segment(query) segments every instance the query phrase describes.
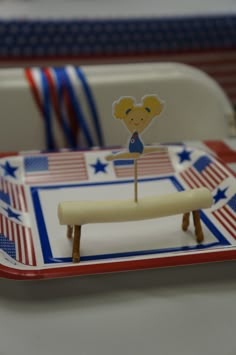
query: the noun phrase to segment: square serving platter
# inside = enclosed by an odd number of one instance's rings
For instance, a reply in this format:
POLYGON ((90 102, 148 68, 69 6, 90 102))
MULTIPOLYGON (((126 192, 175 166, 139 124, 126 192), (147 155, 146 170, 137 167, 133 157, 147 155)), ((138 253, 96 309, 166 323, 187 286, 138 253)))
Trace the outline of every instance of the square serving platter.
POLYGON ((15 279, 39 279, 74 276, 182 265, 236 259, 236 180, 234 174, 208 150, 201 150, 190 145, 179 144, 175 145, 165 145, 166 151, 150 154, 138 159, 138 197, 157 196, 204 186, 211 190, 214 202, 212 207, 200 212, 201 220, 205 238, 201 244, 196 243, 192 221, 187 232, 181 231, 182 215, 142 221, 85 225, 82 229, 81 248, 81 262, 76 264, 72 263, 72 241, 66 238, 66 227, 60 225, 57 215, 57 206, 60 201, 109 200, 125 200, 133 197, 133 160, 107 162, 105 158, 112 150, 73 151, 67 150, 52 153, 26 152, 0 158, 0 277, 15 279))

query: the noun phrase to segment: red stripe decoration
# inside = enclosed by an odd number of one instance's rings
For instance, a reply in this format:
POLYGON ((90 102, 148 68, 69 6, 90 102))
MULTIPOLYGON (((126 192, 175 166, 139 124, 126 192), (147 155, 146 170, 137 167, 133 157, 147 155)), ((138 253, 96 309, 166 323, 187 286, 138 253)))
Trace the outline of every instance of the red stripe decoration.
MULTIPOLYGON (((169 157, 168 151, 164 150, 161 152, 156 152, 141 156, 141 158, 137 160, 138 168, 138 176, 161 175, 166 175, 174 172, 174 169, 172 165, 171 161, 169 157)), ((116 176, 120 178, 129 177, 134 176, 134 165, 133 161, 120 160, 122 161, 118 160, 114 162, 114 168, 116 176)))
MULTIPOLYGON (((71 132, 75 143, 77 140, 79 130, 79 126, 77 121, 75 115, 72 104, 71 103, 70 97, 68 94, 67 89, 63 80, 60 81, 59 85, 61 86, 62 92, 62 97, 63 103, 62 105, 59 101, 60 99, 58 93, 57 83, 52 68, 44 68, 43 71, 48 82, 51 101, 50 101, 55 112, 55 115, 59 125, 60 125, 61 130, 63 131, 63 125, 62 120, 63 122, 61 105, 64 106, 66 114, 65 117, 67 117, 68 122, 67 123, 70 127, 71 132)), ((66 138, 65 140, 65 145, 66 143, 66 138)))
POLYGON ((42 117, 44 116, 43 112, 43 108, 42 101, 40 95, 40 90, 36 81, 34 78, 33 71, 30 69, 25 69, 25 75, 28 82, 29 83, 32 94, 33 97, 37 105, 39 111, 42 117))
POLYGON ((60 126, 62 127, 62 119, 60 109, 60 105, 59 105, 57 93, 54 78, 49 68, 44 68, 43 71, 48 82, 49 91, 52 105, 56 114, 56 118, 60 126))
POLYGON ((42 184, 63 182, 88 180, 88 175, 85 161, 83 153, 75 152, 69 152, 51 153, 32 156, 28 156, 24 157, 25 163, 25 182, 28 184, 42 184))
POLYGON ((0 234, 2 234, 11 241, 13 241, 15 245, 16 253, 16 260, 21 263, 27 265, 36 266, 36 260, 34 248, 33 244, 32 235, 31 229, 23 225, 16 223, 10 219, 1 214, 0 215, 0 234))
POLYGON ((206 145, 213 151, 214 151, 221 160, 225 162, 223 163, 236 163, 236 151, 232 149, 226 143, 222 141, 216 140, 205 140, 204 143, 206 145))
POLYGON ((10 182, 4 178, 0 176, 0 191, 4 192, 9 198, 11 206, 18 211, 27 212, 28 208, 27 207, 25 192, 24 187, 23 185, 17 184, 10 182))

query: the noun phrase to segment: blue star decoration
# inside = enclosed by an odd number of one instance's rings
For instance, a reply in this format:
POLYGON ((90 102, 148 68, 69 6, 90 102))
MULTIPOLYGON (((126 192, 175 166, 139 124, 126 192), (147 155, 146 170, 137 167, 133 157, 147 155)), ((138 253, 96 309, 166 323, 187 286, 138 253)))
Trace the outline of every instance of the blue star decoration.
POLYGON ((222 189, 218 188, 216 193, 213 197, 214 201, 215 204, 221 200, 227 198, 226 194, 225 194, 228 189, 228 187, 224 188, 226 189, 222 189))
POLYGON ((4 209, 7 213, 9 218, 14 218, 19 221, 21 221, 20 218, 20 214, 16 213, 8 207, 7 210, 5 207, 4 209))
POLYGON ((16 177, 15 173, 18 168, 18 167, 10 165, 10 164, 7 160, 4 165, 2 164, 0 165, 1 167, 4 171, 4 176, 10 176, 16 178, 16 177))
POLYGON ((106 168, 108 164, 107 163, 103 163, 99 160, 101 159, 97 159, 96 163, 94 164, 90 164, 91 167, 94 168, 94 173, 96 174, 100 172, 105 173, 107 173, 106 168))
POLYGON ((185 149, 181 152, 176 154, 179 156, 179 163, 183 163, 185 161, 191 161, 191 157, 190 156, 192 153, 192 151, 188 151, 184 148, 185 149))

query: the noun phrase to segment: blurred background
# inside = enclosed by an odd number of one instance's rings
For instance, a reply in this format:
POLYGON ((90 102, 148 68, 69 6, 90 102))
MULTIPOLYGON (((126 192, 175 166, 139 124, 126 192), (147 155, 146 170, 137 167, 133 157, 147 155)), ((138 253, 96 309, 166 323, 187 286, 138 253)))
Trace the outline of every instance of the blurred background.
MULTIPOLYGON (((174 1, 140 0, 100 1, 48 0, 0 0, 0 91, 13 90, 11 96, 4 96, 4 103, 0 102, 4 110, 0 117, 5 123, 9 116, 15 115, 15 122, 20 123, 30 104, 19 96, 18 90, 29 91, 35 108, 28 108, 28 114, 35 123, 41 115, 44 123, 41 128, 44 132, 46 148, 52 148, 56 145, 48 142, 47 136, 57 130, 46 116, 45 105, 58 112, 65 109, 57 103, 57 109, 52 107, 52 91, 67 91, 62 96, 68 95, 66 114, 69 121, 67 128, 61 124, 62 136, 68 128, 75 136, 76 144, 80 146, 95 144, 103 145, 104 141, 100 140, 91 143, 85 142, 80 133, 81 119, 71 116, 76 109, 71 108, 73 99, 66 81, 70 80, 72 85, 75 81, 68 73, 64 74, 29 71, 25 70, 31 68, 61 68, 69 65, 82 68, 89 66, 95 69, 89 69, 89 78, 85 75, 86 84, 90 87, 90 96, 93 96, 94 106, 98 105, 94 85, 90 84, 101 68, 100 83, 112 75, 112 66, 109 73, 104 73, 101 65, 149 63, 179 63, 189 65, 202 71, 215 81, 226 95, 233 108, 236 103, 236 3, 231 0, 222 1, 216 0, 179 0, 174 1), (16 103, 20 100, 22 105, 15 104, 15 112, 11 106, 13 98, 16 103), (41 102, 46 95, 49 102, 41 102), (63 74, 68 77, 62 79, 63 74)), ((11 142, 11 146, 0 145, 1 150, 13 148, 20 149, 11 142)), ((230 119, 231 133, 233 135, 235 122, 230 119)), ((132 96, 137 95, 133 86, 129 91, 132 96)), ((74 91, 81 92, 81 85, 77 84, 74 91)), ((136 67, 133 77, 140 72, 140 67, 136 67)), ((72 146, 64 139, 62 146, 72 146)), ((104 105, 111 106, 113 97, 104 105)), ((29 148, 22 140, 22 149, 29 148)), ((141 78, 135 86, 142 86, 141 78)), ((102 111, 96 115, 105 116, 102 111)), ((23 125, 30 125, 29 120, 23 125)), ((101 86, 98 90, 102 96, 101 86)), ((170 140, 178 138, 169 136, 170 140)), ((122 67, 116 70, 123 72, 122 67)), ((82 98, 79 105, 83 105, 82 98)), ((92 129, 99 129, 96 125, 92 129)), ((62 100, 59 94, 58 101, 62 100)), ((195 137, 201 139, 202 135, 195 137)), ((122 143, 121 140, 114 143, 122 143)))

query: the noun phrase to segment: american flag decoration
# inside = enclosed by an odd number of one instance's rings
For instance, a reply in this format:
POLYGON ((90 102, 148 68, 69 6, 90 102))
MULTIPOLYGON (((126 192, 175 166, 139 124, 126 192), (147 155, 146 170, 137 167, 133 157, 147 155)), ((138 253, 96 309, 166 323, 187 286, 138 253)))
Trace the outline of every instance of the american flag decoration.
POLYGON ((0 177, 0 201, 2 201, 7 204, 12 206, 15 209, 19 211, 26 212, 27 212, 27 206, 25 193, 23 185, 11 182, 3 177, 0 177))
POLYGON ((216 162, 210 159, 208 156, 204 155, 197 159, 197 161, 190 167, 180 173, 180 175, 187 185, 191 188, 196 188, 201 186, 206 187, 211 190, 215 188, 228 176, 226 171, 216 162))
POLYGON ((225 205, 216 210, 212 212, 213 215, 217 220, 233 238, 236 239, 236 194, 234 194, 228 201, 225 205))
POLYGON ((32 233, 31 229, 23 224, 19 221, 11 217, 7 217, 0 212, 0 248, 17 261, 23 264, 27 265, 36 266, 36 259, 35 254, 32 237, 32 233))
POLYGON ((41 184, 65 182, 78 181, 88 180, 88 175, 83 152, 71 151, 62 152, 58 153, 52 153, 36 155, 26 156, 24 158, 25 182, 28 184, 34 184, 38 185, 41 184))
POLYGON ((13 182, 6 177, 0 177, 0 249, 17 261, 23 264, 32 266, 36 265, 36 260, 32 237, 32 230, 25 223, 28 217, 28 208, 26 199, 25 188, 23 185, 13 182))
MULTIPOLYGON (((174 172, 174 169, 168 153, 167 149, 163 150, 163 151, 151 153, 150 154, 141 156, 138 161, 138 176, 166 175, 174 172)), ((134 173, 134 160, 114 160, 113 164, 116 176, 119 178, 131 177, 134 173)))

